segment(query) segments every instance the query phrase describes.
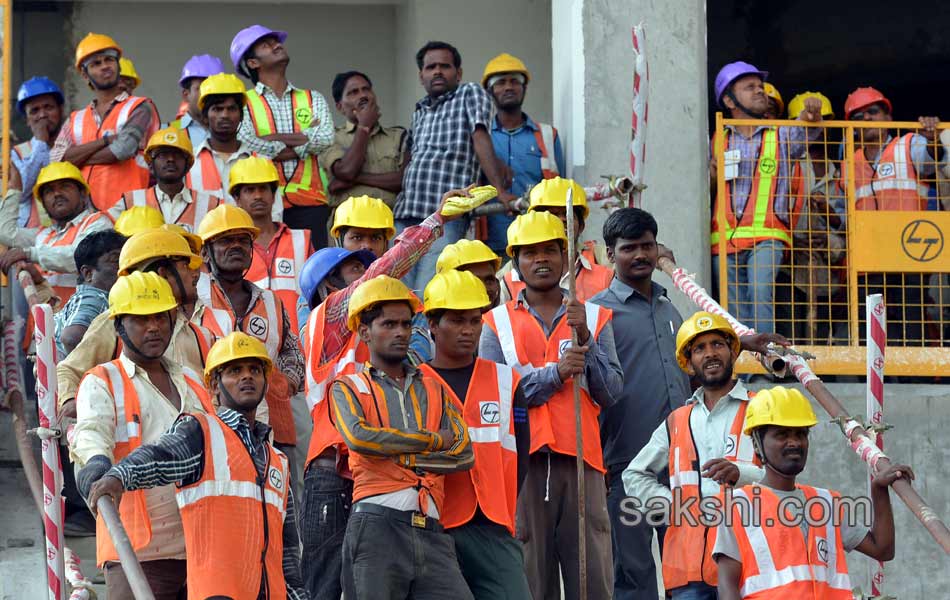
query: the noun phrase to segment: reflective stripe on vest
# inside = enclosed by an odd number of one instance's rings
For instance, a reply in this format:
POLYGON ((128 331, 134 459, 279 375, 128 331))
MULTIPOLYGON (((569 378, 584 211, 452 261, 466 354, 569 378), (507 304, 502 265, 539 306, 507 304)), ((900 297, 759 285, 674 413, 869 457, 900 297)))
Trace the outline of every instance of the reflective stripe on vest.
POLYGON ((546 123, 536 122, 538 129, 533 132, 541 155, 540 162, 543 179, 550 179, 559 176, 559 171, 555 157, 555 139, 558 131, 551 125, 546 123))
POLYGON ((287 312, 294 330, 299 330, 296 315, 297 303, 301 294, 299 283, 299 275, 309 254, 310 244, 310 230, 282 229, 270 265, 264 264, 265 253, 260 253, 255 245, 251 266, 245 277, 259 287, 275 292, 281 300, 287 312))
POLYGON ((194 162, 186 177, 186 185, 193 189, 202 190, 233 202, 224 185, 213 156, 212 151, 208 148, 202 148, 198 153, 194 162))
POLYGON ((445 480, 446 500, 441 522, 447 529, 469 523, 478 508, 492 521, 506 527, 511 535, 515 535, 515 517, 517 497, 517 452, 512 414, 514 392, 519 380, 512 368, 476 357, 465 398, 460 400, 435 369, 426 364, 420 365, 420 371, 425 375, 439 380, 466 423, 474 454, 474 466, 470 471, 447 474, 445 480))
POLYGON ((753 201, 753 219, 751 225, 744 225, 733 222, 722 223, 717 204, 721 200, 727 202, 728 209, 726 217, 728 221, 732 205, 727 183, 727 199, 717 199, 713 217, 716 227, 709 239, 714 249, 718 248, 720 231, 725 231, 727 243, 733 240, 778 239, 790 245, 791 237, 787 229, 769 227, 767 223, 768 217, 773 208, 774 194, 777 180, 778 164, 778 131, 772 127, 763 133, 762 145, 751 192, 743 214, 738 223, 746 220, 744 217, 749 210, 748 201, 753 201))
MULTIPOLYGON (((929 194, 928 187, 919 183, 911 154, 913 134, 907 134, 899 138, 892 139, 879 155, 876 166, 872 166, 867 160, 864 150, 855 150, 855 189, 856 210, 926 210, 929 194)), ((842 164, 841 188, 847 190, 847 165, 845 160, 842 164)))
POLYGON ((267 442, 263 450, 267 453, 265 473, 261 477, 251 454, 236 432, 215 415, 194 415, 201 427, 204 441, 204 467, 199 480, 176 491, 176 500, 180 509, 188 555, 187 584, 189 596, 196 598, 223 597, 245 600, 256 599, 264 581, 263 597, 273 600, 286 600, 286 586, 282 566, 283 549, 282 534, 289 494, 290 476, 287 458, 267 442), (222 562, 220 556, 228 556, 229 560, 222 562))
MULTIPOLYGON (((41 229, 37 234, 33 247, 64 247, 76 245, 87 233, 88 229, 100 219, 108 219, 107 214, 97 211, 92 211, 77 224, 70 222, 65 229, 58 229, 52 226, 41 229)), ((64 304, 74 292, 78 284, 78 275, 74 273, 67 273, 50 271, 41 268, 40 270, 55 293, 64 304)))
MULTIPOLYGON (((295 205, 308 206, 322 204, 326 202, 325 186, 316 155, 298 160, 293 176, 288 181, 281 165, 277 165, 278 172, 286 207, 295 205)), ((275 133, 276 127, 269 103, 254 89, 248 89, 246 93, 248 112, 258 137, 263 137, 275 133)), ((293 115, 293 132, 300 132, 312 126, 312 96, 309 90, 296 89, 291 92, 291 100, 293 115), (308 119, 302 119, 297 115, 307 115, 308 119)))
MULTIPOLYGON (((546 335, 538 322, 516 299, 496 308, 484 315, 484 322, 497 335, 506 364, 523 376, 541 368, 556 365, 559 358, 570 344, 571 332, 563 316, 550 334, 546 335)), ((544 405, 528 408, 531 433, 531 453, 547 446, 556 452, 572 456, 576 454, 576 437, 571 383, 569 379, 544 405)), ((591 398, 585 378, 581 378, 583 439, 585 462, 596 470, 604 472, 598 420, 600 408, 591 398)), ((592 337, 595 342, 612 315, 610 310, 588 302, 584 306, 592 337)))
POLYGON ((149 206, 161 212, 166 222, 181 225, 187 232, 194 232, 201 221, 210 209, 215 208, 222 201, 217 196, 213 196, 205 192, 186 188, 192 202, 186 202, 184 208, 172 221, 167 218, 157 195, 156 186, 146 189, 132 190, 123 194, 119 201, 109 209, 108 214, 113 221, 117 220, 121 213, 135 206, 143 207, 149 206))
MULTIPOLYGON (((812 598, 824 600, 851 600, 852 594, 842 542, 836 526, 827 524, 820 526, 810 523, 806 542, 798 525, 784 526, 777 517, 779 500, 774 492, 763 486, 746 486, 734 491, 734 499, 741 502, 740 498, 751 504, 754 489, 759 489, 758 500, 761 504, 761 520, 770 519, 776 524, 772 527, 762 527, 757 523, 743 527, 738 505, 733 507, 734 524, 733 529, 738 543, 743 566, 740 581, 740 597, 779 599, 792 598, 812 598), (773 555, 771 548, 781 549, 779 556, 773 555), (776 563, 783 565, 780 569, 776 563)), ((834 507, 836 494, 824 489, 798 485, 808 502, 819 497, 827 510, 834 507)))

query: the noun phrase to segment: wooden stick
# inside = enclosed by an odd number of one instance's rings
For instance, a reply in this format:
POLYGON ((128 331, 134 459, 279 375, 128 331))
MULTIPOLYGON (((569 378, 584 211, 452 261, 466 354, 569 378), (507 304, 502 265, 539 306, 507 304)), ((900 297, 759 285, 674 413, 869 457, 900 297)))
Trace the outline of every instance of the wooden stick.
MULTIPOLYGON (((580 376, 573 376, 572 383, 575 417, 578 526, 579 596, 580 600, 587 600, 586 513, 585 469, 582 421, 582 412, 580 388, 580 376)), ((574 301, 576 297, 576 248, 574 230, 573 194, 570 186, 567 191, 566 204, 566 213, 568 249, 567 253, 568 267, 568 293, 569 301, 574 301)), ((572 328, 572 347, 578 347, 578 334, 576 328, 572 328)))
POLYGON ((96 505, 99 515, 103 518, 118 554, 123 571, 133 593, 135 600, 154 600, 154 596, 134 551, 127 533, 121 521, 112 498, 108 496, 101 496, 98 500, 96 505))

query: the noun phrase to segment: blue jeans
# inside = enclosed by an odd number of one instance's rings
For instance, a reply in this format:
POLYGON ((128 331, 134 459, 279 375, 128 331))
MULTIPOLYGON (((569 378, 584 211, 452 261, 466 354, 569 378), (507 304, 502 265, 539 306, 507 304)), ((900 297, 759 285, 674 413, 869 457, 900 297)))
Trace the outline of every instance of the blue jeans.
MULTIPOLYGON (((464 216, 445 224, 442 237, 436 240, 429 249, 401 280, 421 298, 426 285, 435 273, 436 262, 440 253, 447 245, 457 242, 465 236, 469 225, 469 219, 464 216)), ((421 220, 411 219, 397 219, 395 223, 397 234, 409 227, 420 224, 421 220)))
POLYGON ((717 588, 701 582, 693 582, 684 586, 670 590, 671 595, 673 600, 718 600, 717 588))
MULTIPOLYGON (((501 257, 506 257, 507 239, 507 229, 516 217, 510 216, 506 213, 487 215, 487 236, 486 243, 495 253, 501 257)), ((497 199, 491 202, 498 203, 497 199)))
MULTIPOLYGON (((728 311, 742 323, 753 328, 758 332, 775 332, 773 299, 775 279, 782 262, 783 255, 786 248, 785 244, 777 240, 765 240, 748 249, 727 255, 728 311)), ((713 256, 713 285, 719 290, 719 256, 713 256)))

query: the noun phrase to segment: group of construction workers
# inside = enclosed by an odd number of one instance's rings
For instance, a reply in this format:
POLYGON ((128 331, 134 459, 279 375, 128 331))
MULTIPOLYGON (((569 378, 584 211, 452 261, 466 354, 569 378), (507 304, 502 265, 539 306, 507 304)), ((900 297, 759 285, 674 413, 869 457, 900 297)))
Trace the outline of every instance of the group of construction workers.
MULTIPOLYGON (((874 127, 855 127, 853 161, 844 156, 844 140, 835 139, 826 128, 817 126, 822 120, 836 118, 830 98, 819 92, 806 91, 793 97, 786 106, 778 89, 768 81, 769 73, 741 60, 723 66, 715 77, 713 92, 717 107, 726 118, 750 120, 799 120, 798 126, 726 125, 724 137, 716 131, 710 143, 710 185, 713 192, 711 238, 713 287, 720 288, 720 260, 726 260, 726 290, 729 306, 739 320, 759 331, 776 331, 815 342, 832 339, 847 341, 841 297, 846 291, 847 210, 849 186, 853 185, 854 210, 895 211, 950 210, 937 181, 950 175, 946 157, 950 136, 938 130, 938 117, 919 116, 919 129, 895 134, 886 124, 893 119, 893 105, 882 92, 872 87, 858 87, 848 95, 841 113, 846 121, 881 123, 874 127), (791 270, 791 281, 815 320, 824 321, 823 327, 804 332, 789 324, 776 325, 777 281, 782 269, 791 270), (723 180, 724 197, 720 197, 719 180, 723 180)), ((861 281, 862 294, 885 293, 887 303, 889 344, 923 346, 938 333, 933 325, 928 332, 924 305, 937 305, 941 294, 918 273, 870 274, 861 281)), ((785 303, 797 304, 794 298, 781 300, 785 303)))
MULTIPOLYGON (((788 341, 769 333, 740 338, 723 318, 702 311, 683 321, 652 275, 663 248, 652 215, 638 208, 620 208, 604 224, 603 244, 581 241, 590 212, 583 186, 565 177, 558 132, 520 110, 531 75, 519 59, 502 53, 487 65, 481 84, 461 82, 461 56, 451 44, 429 41, 416 56, 425 96, 417 105, 411 132, 381 126, 370 79, 354 70, 336 76, 332 96, 348 123, 334 131, 326 99, 287 81, 286 33, 255 25, 238 32, 229 50, 234 69, 255 86, 250 90, 213 55, 196 55, 182 68, 180 114, 164 127, 151 100, 131 95, 140 78, 113 38, 91 33, 77 45, 75 65, 95 96, 91 104, 64 117, 64 94, 46 77, 24 82, 17 99, 34 139, 15 148, 10 189, 0 204, 0 269, 30 276, 32 300, 56 305, 58 403, 82 515, 113 501, 156 599, 172 599, 581 598, 657 598, 652 525, 625 523, 625 501, 673 498, 661 546, 663 586, 675 598, 844 598, 850 589, 843 552, 854 549, 884 561, 893 556, 894 536, 887 486, 912 472, 902 465, 876 475, 874 526, 845 528, 836 523, 768 527, 738 519, 732 527, 684 523, 678 501, 724 494, 761 497, 767 515, 787 496, 832 498, 837 493, 795 483, 807 459, 808 429, 818 421, 801 391, 779 387, 753 394, 733 374, 738 353, 788 341), (471 211, 495 195, 509 212, 478 224, 471 211), (526 214, 514 214, 518 197, 529 199, 526 214)), ((96 553, 110 600, 132 598, 132 587, 100 514, 95 521, 96 553)), ((750 100, 733 87, 723 96, 738 109, 750 100)), ((806 100, 803 119, 821 119, 814 101, 806 100)))

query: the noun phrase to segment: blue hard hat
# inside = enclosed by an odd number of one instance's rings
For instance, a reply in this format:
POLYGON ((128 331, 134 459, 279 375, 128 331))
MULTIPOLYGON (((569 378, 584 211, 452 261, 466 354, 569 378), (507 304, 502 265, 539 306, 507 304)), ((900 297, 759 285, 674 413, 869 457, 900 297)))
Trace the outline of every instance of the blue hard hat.
POLYGON ((358 258, 366 268, 377 258, 371 251, 365 250, 352 251, 337 247, 328 247, 320 250, 309 257, 301 270, 299 281, 302 293, 311 309, 315 308, 318 303, 314 297, 318 286, 331 272, 349 258, 358 258))
POLYGON ((17 110, 21 115, 25 115, 25 103, 31 99, 40 96, 50 94, 54 95, 61 106, 64 102, 64 96, 60 88, 51 80, 44 76, 35 76, 22 83, 17 93, 17 110))

